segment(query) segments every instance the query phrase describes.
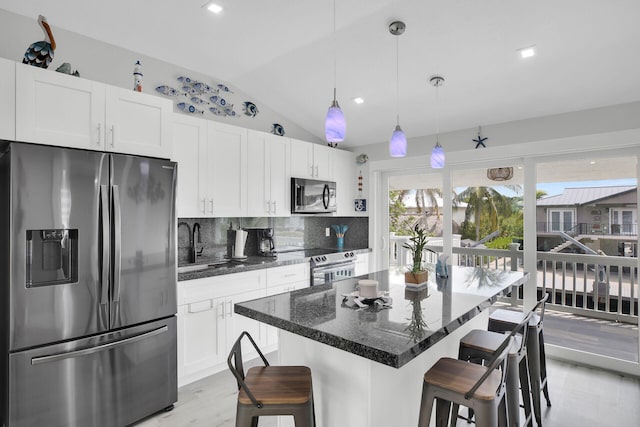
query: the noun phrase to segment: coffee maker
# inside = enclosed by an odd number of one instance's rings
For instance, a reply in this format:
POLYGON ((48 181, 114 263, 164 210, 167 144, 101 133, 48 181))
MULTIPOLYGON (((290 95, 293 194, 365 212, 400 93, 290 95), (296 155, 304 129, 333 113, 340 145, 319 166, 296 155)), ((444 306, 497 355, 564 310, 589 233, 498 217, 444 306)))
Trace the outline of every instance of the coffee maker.
POLYGON ((275 246, 273 236, 273 228, 251 228, 247 229, 248 233, 247 246, 247 254, 252 255, 268 257, 276 257, 277 253, 275 250, 275 246))

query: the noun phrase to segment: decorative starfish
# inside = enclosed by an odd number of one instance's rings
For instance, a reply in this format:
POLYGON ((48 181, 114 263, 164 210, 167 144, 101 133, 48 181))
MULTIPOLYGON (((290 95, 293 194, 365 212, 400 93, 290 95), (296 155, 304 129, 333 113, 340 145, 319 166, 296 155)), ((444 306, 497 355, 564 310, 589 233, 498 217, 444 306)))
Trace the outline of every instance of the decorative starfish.
POLYGON ((481 135, 481 128, 479 125, 478 132, 478 138, 471 141, 476 142, 476 144, 475 148, 477 149, 481 146, 485 148, 486 148, 486 144, 485 146, 484 141, 488 139, 487 137, 482 138, 481 135))

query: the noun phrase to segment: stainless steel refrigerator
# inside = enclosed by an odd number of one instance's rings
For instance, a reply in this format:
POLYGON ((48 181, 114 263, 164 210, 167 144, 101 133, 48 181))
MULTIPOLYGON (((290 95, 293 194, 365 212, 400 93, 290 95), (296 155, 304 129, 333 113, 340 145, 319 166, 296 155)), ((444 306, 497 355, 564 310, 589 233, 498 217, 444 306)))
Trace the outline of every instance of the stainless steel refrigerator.
POLYGON ((176 333, 175 190, 177 164, 165 160, 19 143, 0 142, 0 304, 2 351, 2 426, 124 426, 171 405, 177 400, 176 333))

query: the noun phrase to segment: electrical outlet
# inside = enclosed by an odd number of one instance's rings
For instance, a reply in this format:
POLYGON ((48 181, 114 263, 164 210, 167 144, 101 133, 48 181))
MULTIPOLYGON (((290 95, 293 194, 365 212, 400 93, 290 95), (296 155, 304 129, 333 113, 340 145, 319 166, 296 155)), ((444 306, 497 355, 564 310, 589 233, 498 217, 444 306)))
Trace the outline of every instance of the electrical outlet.
POLYGON ((326 237, 330 237, 330 228, 326 227, 328 228, 325 228, 325 235, 326 237))

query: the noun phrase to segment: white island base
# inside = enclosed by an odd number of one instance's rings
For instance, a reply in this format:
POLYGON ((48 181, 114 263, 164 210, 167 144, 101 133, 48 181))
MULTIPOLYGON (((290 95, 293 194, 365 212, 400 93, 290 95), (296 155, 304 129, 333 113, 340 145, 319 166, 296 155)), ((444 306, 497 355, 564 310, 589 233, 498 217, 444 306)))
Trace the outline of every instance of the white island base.
MULTIPOLYGON (((486 329, 489 311, 485 310, 464 324, 427 350, 400 368, 394 368, 312 340, 283 330, 279 330, 279 365, 303 365, 311 367, 314 394, 316 422, 317 427, 417 427, 424 374, 440 357, 450 357, 457 358, 459 340, 472 329, 486 329)), ((293 417, 280 417, 278 424, 282 427, 294 426, 293 417)))

